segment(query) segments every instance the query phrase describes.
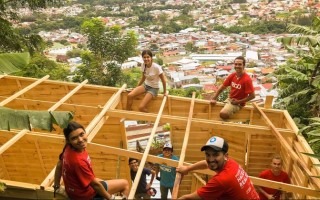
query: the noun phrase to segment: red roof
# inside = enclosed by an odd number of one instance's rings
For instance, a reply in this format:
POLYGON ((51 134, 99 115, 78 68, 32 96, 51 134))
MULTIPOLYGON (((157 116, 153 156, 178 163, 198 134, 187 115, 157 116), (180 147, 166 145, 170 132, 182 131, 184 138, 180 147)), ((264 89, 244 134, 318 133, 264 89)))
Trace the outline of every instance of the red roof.
POLYGON ((231 66, 218 66, 215 68, 220 69, 221 69, 229 71, 232 69, 233 69, 233 65, 229 65, 231 66))
POLYGON ((272 88, 273 86, 273 84, 271 83, 266 83, 261 85, 263 86, 263 87, 268 90, 272 88))

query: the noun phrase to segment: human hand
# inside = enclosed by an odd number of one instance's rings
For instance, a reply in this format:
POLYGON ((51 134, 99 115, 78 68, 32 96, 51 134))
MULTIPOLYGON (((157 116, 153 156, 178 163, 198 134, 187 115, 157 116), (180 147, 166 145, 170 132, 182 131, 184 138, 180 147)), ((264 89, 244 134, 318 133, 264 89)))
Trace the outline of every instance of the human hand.
POLYGON ((218 102, 214 99, 211 99, 210 102, 210 103, 214 105, 218 102))
POLYGON ((146 190, 150 189, 151 188, 151 184, 149 182, 146 186, 146 190))
POLYGON ((235 99, 231 99, 231 104, 234 105, 239 105, 240 104, 239 100, 235 99))
POLYGON ((269 194, 267 196, 268 200, 274 200, 275 199, 273 195, 269 194))
POLYGON ((188 166, 178 166, 176 169, 176 171, 184 175, 187 175, 188 173, 188 166))

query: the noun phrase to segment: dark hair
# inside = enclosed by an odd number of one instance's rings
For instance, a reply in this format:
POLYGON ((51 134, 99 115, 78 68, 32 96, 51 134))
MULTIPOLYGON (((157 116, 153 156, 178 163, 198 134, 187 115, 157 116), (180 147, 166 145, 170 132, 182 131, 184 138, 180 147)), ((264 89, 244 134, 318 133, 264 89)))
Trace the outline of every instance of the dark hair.
POLYGON ((153 56, 152 52, 150 51, 152 50, 143 50, 141 54, 142 57, 147 54, 148 55, 152 58, 153 56))
POLYGON ((136 160, 138 163, 138 159, 134 158, 129 158, 128 164, 132 163, 130 162, 136 160))
POLYGON ((235 58, 234 61, 238 59, 243 61, 243 66, 245 66, 246 62, 245 58, 243 56, 239 56, 235 58))
POLYGON ((69 137, 70 133, 80 128, 84 130, 85 131, 84 127, 80 124, 74 121, 70 121, 67 126, 67 127, 63 129, 63 131, 66 141, 66 143, 63 149, 61 154, 59 156, 59 160, 62 160, 62 157, 66 147, 68 145, 69 137))

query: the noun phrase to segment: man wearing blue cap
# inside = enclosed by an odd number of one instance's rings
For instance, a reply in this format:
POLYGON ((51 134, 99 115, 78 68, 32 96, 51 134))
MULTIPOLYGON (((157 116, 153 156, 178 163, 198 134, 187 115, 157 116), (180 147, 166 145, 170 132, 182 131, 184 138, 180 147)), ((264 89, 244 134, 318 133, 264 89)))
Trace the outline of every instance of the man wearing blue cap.
POLYGON ((208 181, 206 185, 200 188, 193 193, 181 197, 178 199, 203 199, 208 200, 219 199, 224 200, 245 199, 258 200, 259 196, 255 190, 254 186, 252 184, 250 179, 247 174, 238 163, 228 157, 228 143, 224 139, 220 137, 214 136, 209 139, 206 144, 201 149, 201 151, 205 151, 206 160, 200 161, 196 163, 189 166, 181 166, 177 167, 177 172, 186 175, 190 171, 204 169, 209 168, 217 173, 208 181))
MULTIPOLYGON (((164 164, 160 164, 156 169, 156 175, 158 175, 159 170, 160 172, 160 184, 161 200, 166 200, 168 195, 168 194, 169 189, 172 195, 172 193, 175 180, 176 172, 176 168, 168 166, 164 164)), ((163 153, 158 155, 160 157, 161 157, 174 160, 179 160, 177 156, 173 155, 173 147, 171 143, 170 142, 166 142, 163 148, 163 153)))

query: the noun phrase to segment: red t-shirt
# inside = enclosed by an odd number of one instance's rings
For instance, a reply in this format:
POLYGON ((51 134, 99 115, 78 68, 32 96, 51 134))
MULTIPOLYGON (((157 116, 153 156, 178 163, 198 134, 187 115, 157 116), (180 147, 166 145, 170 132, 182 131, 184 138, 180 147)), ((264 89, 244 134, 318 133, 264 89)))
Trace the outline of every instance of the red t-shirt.
MULTIPOLYGON (((262 178, 274 181, 286 183, 290 184, 290 180, 288 175, 286 172, 282 171, 281 172, 278 176, 276 176, 272 173, 271 169, 267 169, 267 170, 262 171, 259 176, 259 178, 262 178)), ((270 194, 274 194, 275 200, 279 200, 281 195, 281 191, 276 189, 271 188, 261 187, 266 193, 270 194)), ((260 199, 263 200, 267 200, 267 197, 263 194, 259 192, 260 199)))
POLYGON ((90 186, 90 182, 95 178, 92 168, 91 164, 91 160, 86 150, 82 152, 78 152, 73 150, 68 144, 63 154, 62 174, 65 187, 65 191, 70 199, 79 200, 85 200, 92 199, 96 194, 95 190, 90 186))
MULTIPOLYGON (((231 99, 235 99, 240 100, 245 98, 250 94, 254 92, 253 83, 252 85, 252 80, 248 74, 247 73, 243 73, 243 75, 238 79, 236 75, 236 73, 233 73, 229 75, 224 82, 223 85, 227 87, 230 86, 231 88, 229 96, 231 99)), ((244 106, 245 104, 246 103, 242 103, 241 106, 244 106)))
POLYGON ((215 175, 210 179, 206 185, 197 190, 197 194, 203 199, 208 200, 226 200, 231 199, 229 200, 240 199, 251 199, 258 200, 259 196, 256 191, 250 179, 247 174, 238 163, 231 159, 228 159, 222 170, 215 175))

